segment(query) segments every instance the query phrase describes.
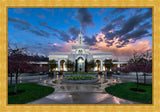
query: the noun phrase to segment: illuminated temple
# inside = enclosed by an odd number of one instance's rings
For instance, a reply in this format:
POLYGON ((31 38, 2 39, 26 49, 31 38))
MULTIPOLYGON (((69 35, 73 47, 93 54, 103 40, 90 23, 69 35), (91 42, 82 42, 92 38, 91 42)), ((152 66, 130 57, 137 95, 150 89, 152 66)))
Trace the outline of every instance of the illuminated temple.
POLYGON ((104 65, 103 64, 105 59, 112 59, 112 54, 110 52, 94 53, 90 52, 89 45, 84 45, 83 42, 83 35, 80 29, 80 32, 78 36, 78 45, 73 45, 72 47, 72 51, 70 52, 50 52, 48 58, 49 56, 49 60, 52 60, 53 59, 57 61, 58 67, 55 69, 58 71, 67 71, 67 66, 66 68, 65 63, 67 60, 71 60, 75 64, 77 59, 78 66, 77 70, 80 71, 85 71, 85 60, 87 59, 88 62, 92 60, 94 60, 96 63, 96 67, 93 68, 93 71, 104 71, 105 69, 104 65))

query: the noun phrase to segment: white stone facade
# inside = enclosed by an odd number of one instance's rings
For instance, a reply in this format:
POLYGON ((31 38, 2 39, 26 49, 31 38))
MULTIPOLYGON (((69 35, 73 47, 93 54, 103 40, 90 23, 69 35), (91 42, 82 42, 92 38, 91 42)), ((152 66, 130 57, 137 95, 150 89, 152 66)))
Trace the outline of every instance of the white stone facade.
MULTIPOLYGON (((49 60, 52 60, 53 59, 57 61, 58 67, 56 70, 59 71, 61 70, 61 62, 63 59, 63 63, 64 62, 62 66, 63 66, 63 71, 67 71, 67 69, 65 65, 66 60, 68 60, 68 59, 75 63, 76 63, 76 58, 78 62, 78 69, 77 67, 78 72, 80 70, 80 71, 84 71, 85 61, 86 58, 89 63, 90 60, 94 60, 96 63, 97 59, 100 63, 100 71, 103 71, 104 70, 103 61, 106 59, 112 59, 112 54, 109 52, 98 53, 94 53, 90 52, 89 47, 88 45, 84 45, 83 42, 83 36, 81 32, 80 33, 78 37, 79 44, 77 45, 73 45, 72 48, 72 52, 51 52, 48 57, 49 57, 49 60), (81 70, 79 69, 81 68, 81 70)), ((97 67, 96 67, 92 70, 97 71, 97 67)))

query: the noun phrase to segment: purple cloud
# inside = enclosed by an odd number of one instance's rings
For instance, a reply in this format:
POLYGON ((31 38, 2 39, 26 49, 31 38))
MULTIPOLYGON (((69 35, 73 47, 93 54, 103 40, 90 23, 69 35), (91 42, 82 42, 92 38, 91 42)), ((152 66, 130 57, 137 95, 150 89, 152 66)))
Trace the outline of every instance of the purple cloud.
POLYGON ((93 17, 91 13, 89 12, 87 8, 79 8, 76 12, 76 13, 74 17, 76 19, 81 23, 83 28, 90 26, 95 26, 95 24, 93 22, 93 17))

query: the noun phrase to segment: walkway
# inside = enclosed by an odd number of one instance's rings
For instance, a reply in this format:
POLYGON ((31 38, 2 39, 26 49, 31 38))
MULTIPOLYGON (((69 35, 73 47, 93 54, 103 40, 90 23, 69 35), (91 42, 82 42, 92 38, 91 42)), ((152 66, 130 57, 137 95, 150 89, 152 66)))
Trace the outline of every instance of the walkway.
MULTIPOLYGON (((105 92, 105 88, 111 85, 108 83, 115 84, 113 83, 131 82, 136 82, 135 77, 127 77, 122 75, 118 76, 119 75, 112 75, 114 76, 110 78, 108 77, 104 77, 104 79, 101 83, 101 80, 95 84, 72 84, 62 83, 62 82, 58 80, 57 82, 53 83, 51 79, 47 79, 49 78, 46 75, 42 76, 26 76, 21 79, 22 82, 36 82, 42 84, 40 85, 50 86, 54 88, 55 88, 55 92, 54 92, 51 94, 42 98, 32 102, 27 103, 30 104, 140 104, 142 103, 130 101, 119 98, 111 95, 105 92), (118 79, 118 82, 114 82, 115 79, 118 79), (36 81, 33 81, 34 80, 36 81)), ((147 78, 147 82, 152 82, 152 78, 148 77, 150 78, 147 78)))
POLYGON ((35 101, 28 103, 29 104, 141 104, 141 103, 125 100, 111 95, 104 92, 55 92, 45 97, 35 101))
MULTIPOLYGON (((139 104, 141 103, 126 100, 113 96, 105 92, 105 87, 110 86, 106 84, 104 82, 102 86, 100 82, 99 82, 95 84, 64 84, 49 85, 50 86, 54 88, 55 88, 55 92, 45 97, 32 102, 27 103, 29 104, 139 104)), ((42 84, 47 86, 48 86, 48 84, 42 84)))

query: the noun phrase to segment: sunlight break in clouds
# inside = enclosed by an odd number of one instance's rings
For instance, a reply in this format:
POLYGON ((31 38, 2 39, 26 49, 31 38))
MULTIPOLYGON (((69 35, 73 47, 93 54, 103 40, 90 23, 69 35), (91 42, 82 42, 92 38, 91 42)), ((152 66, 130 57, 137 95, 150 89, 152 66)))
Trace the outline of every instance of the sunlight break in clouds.
POLYGON ((132 41, 131 39, 129 40, 130 42, 126 45, 124 47, 118 48, 115 46, 120 45, 124 42, 123 41, 121 42, 117 41, 120 39, 118 38, 113 38, 113 40, 107 40, 107 38, 103 38, 106 36, 104 34, 100 33, 96 36, 97 43, 93 46, 90 46, 91 49, 98 49, 96 50, 91 50, 94 52, 111 52, 113 56, 114 59, 118 59, 117 58, 121 61, 127 61, 132 55, 134 50, 140 53, 142 52, 146 52, 144 51, 152 49, 152 46, 148 44, 151 42, 149 40, 137 41, 136 43, 132 44, 131 41, 132 41), (109 44, 104 41, 113 42, 111 46, 109 47, 107 47, 107 44, 109 44))
MULTIPOLYGON (((96 36, 97 43, 94 45, 90 46, 91 52, 111 52, 113 56, 113 59, 117 59, 118 57, 119 61, 127 61, 132 55, 134 50, 138 52, 139 53, 145 52, 147 50, 153 49, 152 48, 151 44, 150 46, 149 43, 150 41, 149 40, 139 41, 135 42, 137 43, 132 44, 131 41, 133 40, 129 39, 130 43, 129 43, 123 47, 119 48, 115 47, 118 45, 120 45, 124 42, 123 41, 121 42, 117 41, 120 39, 118 38, 113 38, 113 40, 108 40, 106 39, 104 34, 100 33, 96 36), (109 47, 106 46, 109 44, 105 42, 107 41, 112 43, 113 44, 109 47)), ((73 41, 65 42, 66 43, 59 45, 61 44, 54 43, 53 46, 56 46, 57 50, 57 52, 71 52, 72 46, 73 45, 77 45, 78 43, 78 41, 77 40, 73 41)))

